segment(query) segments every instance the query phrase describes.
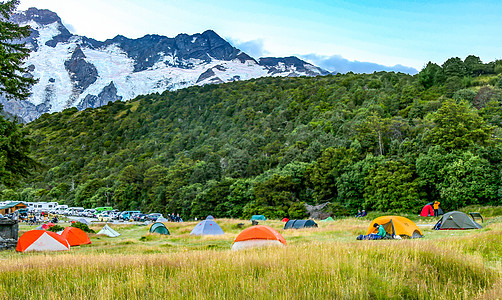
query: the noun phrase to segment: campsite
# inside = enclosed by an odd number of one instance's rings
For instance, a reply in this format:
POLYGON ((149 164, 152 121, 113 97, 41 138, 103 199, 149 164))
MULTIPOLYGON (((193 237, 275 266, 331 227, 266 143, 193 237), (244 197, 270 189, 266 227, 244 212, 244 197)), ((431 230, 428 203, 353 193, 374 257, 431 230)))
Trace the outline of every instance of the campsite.
MULTIPOLYGON (((74 299, 113 299, 125 297, 133 299, 157 299, 162 298, 203 299, 218 298, 223 299, 250 298, 310 298, 385 299, 389 298, 482 299, 496 299, 501 297, 502 247, 502 217, 493 213, 497 209, 486 209, 483 228, 475 230, 432 230, 438 218, 407 215, 423 232, 424 238, 396 240, 356 241, 355 236, 366 233, 371 221, 381 215, 371 212, 367 218, 336 218, 332 221, 316 222, 318 227, 283 230, 284 223, 279 220, 262 220, 258 223, 274 229, 287 241, 283 247, 254 248, 232 251, 232 242, 245 229, 252 228, 251 220, 223 219, 209 219, 220 226, 224 234, 214 235, 189 235, 200 221, 163 223, 170 234, 150 233, 150 225, 128 224, 107 224, 121 236, 113 237, 89 233, 91 243, 73 247, 68 251, 46 252, 0 252, 0 291, 10 299, 64 299, 70 290, 74 299), (88 290, 99 290, 99 293, 88 294, 88 290)), ((106 224, 99 222, 89 225, 96 232, 100 231, 106 224)), ((34 226, 20 225, 20 234, 35 228, 34 226)))

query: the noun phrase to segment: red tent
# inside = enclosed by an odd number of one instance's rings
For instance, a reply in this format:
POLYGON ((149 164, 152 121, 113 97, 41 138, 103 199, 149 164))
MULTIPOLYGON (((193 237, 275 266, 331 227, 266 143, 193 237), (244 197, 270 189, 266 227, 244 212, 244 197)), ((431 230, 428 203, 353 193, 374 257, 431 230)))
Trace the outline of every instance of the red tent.
POLYGON ((420 216, 424 217, 433 216, 434 216, 434 211, 432 206, 428 204, 424 206, 421 212, 420 216))
POLYGON ((57 234, 53 232, 42 230, 32 230, 25 233, 20 237, 18 241, 16 250, 19 252, 32 251, 50 251, 69 250, 70 246, 67 240, 57 234))
POLYGON ((283 217, 282 222, 287 222, 290 220, 288 218, 284 218, 283 217))
POLYGON ((84 244, 91 244, 91 242, 89 238, 86 233, 82 230, 78 228, 72 227, 66 227, 62 233, 61 232, 61 236, 67 240, 70 246, 76 246, 84 244))

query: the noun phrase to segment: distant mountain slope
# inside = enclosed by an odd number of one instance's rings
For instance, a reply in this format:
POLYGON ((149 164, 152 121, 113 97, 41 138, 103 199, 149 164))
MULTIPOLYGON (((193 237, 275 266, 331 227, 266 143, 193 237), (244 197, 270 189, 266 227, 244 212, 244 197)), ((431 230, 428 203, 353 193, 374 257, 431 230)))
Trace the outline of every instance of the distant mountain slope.
POLYGON ((44 113, 61 111, 66 108, 75 107, 81 110, 90 107, 98 107, 115 100, 129 100, 139 95, 178 89, 194 85, 228 82, 268 76, 313 76, 330 74, 326 71, 294 57, 280 58, 263 58, 257 61, 245 53, 234 47, 212 30, 192 35, 180 34, 173 38, 157 35, 149 35, 136 39, 130 39, 120 35, 102 42, 86 37, 71 34, 56 13, 46 10, 31 8, 26 11, 15 14, 11 19, 18 23, 31 26, 34 32, 26 41, 32 52, 26 64, 30 72, 27 76, 33 76, 40 80, 32 89, 33 95, 25 102, 0 100, 6 111, 19 116, 24 122, 30 122, 44 113))

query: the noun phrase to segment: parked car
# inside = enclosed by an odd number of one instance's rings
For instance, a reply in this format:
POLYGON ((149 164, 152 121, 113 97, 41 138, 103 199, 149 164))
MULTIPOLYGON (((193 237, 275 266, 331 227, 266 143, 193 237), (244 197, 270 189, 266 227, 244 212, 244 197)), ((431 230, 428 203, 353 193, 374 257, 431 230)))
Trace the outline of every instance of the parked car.
POLYGON ((104 212, 97 215, 97 217, 99 222, 108 222, 112 221, 112 217, 106 212, 104 212))
POLYGON ((121 213, 120 214, 118 218, 119 220, 123 220, 127 221, 132 217, 130 216, 134 213, 141 213, 141 211, 124 211, 121 213))
POLYGON ((133 213, 131 217, 133 221, 138 221, 143 222, 147 220, 146 214, 140 213, 133 213))
POLYGON ((154 222, 158 221, 156 220, 163 217, 164 216, 160 213, 151 213, 147 215, 147 217, 150 221, 154 222))

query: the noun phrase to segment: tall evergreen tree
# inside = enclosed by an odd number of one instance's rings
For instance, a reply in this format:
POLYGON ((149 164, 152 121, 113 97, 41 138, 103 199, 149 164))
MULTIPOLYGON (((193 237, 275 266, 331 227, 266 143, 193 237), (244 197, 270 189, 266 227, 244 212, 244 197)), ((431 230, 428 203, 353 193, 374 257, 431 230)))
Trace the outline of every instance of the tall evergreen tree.
POLYGON ((30 94, 29 88, 37 81, 31 77, 23 76, 28 72, 22 65, 23 60, 29 57, 30 49, 26 48, 25 43, 19 42, 24 38, 30 37, 31 32, 29 26, 20 26, 8 20, 20 2, 17 0, 12 0, 5 2, 0 2, 0 90, 3 97, 18 99, 26 99, 30 94))
MULTIPOLYGON (((37 81, 24 75, 27 71, 22 65, 23 60, 28 57, 30 50, 20 41, 30 35, 30 26, 20 26, 8 20, 20 2, 17 0, 10 0, 12 1, 0 2, 0 90, 1 96, 11 99, 17 99, 22 100, 27 98, 30 94, 29 87, 37 81)), ((29 141, 20 130, 20 126, 12 122, 6 120, 0 115, 0 183, 9 186, 14 185, 18 177, 28 175, 30 171, 36 164, 34 160, 29 157, 29 141)))

